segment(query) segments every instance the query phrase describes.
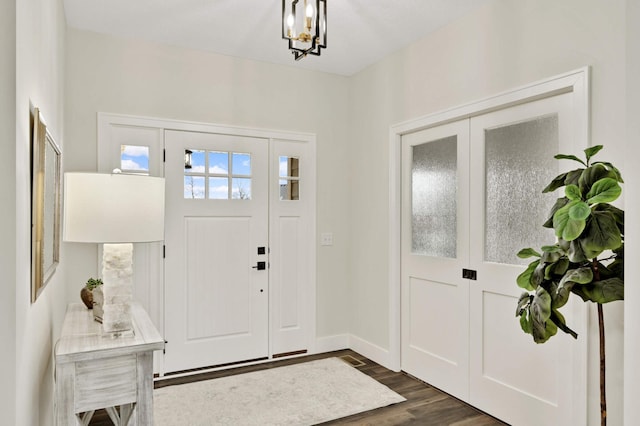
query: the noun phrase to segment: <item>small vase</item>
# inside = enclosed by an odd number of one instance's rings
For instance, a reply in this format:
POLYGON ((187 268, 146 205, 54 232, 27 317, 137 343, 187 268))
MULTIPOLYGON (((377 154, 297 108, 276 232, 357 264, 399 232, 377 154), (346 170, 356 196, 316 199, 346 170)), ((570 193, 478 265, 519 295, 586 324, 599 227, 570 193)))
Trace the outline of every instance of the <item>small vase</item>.
POLYGON ((93 309, 93 292, 86 287, 83 287, 81 290, 80 295, 83 302, 86 306, 89 309, 93 309))

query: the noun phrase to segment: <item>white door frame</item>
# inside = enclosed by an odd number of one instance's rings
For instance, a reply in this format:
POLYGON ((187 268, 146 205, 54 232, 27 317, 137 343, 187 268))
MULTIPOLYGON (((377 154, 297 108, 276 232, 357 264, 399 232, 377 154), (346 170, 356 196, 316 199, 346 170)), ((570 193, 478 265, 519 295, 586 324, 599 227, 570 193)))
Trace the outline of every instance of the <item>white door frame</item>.
MULTIPOLYGON (((304 309, 299 310, 303 317, 300 322, 308 329, 304 341, 307 349, 307 354, 313 354, 317 351, 316 320, 316 264, 317 260, 316 251, 316 217, 317 213, 316 202, 316 134, 307 133, 214 124, 188 121, 101 112, 97 112, 97 142, 98 172, 110 173, 114 162, 111 138, 111 127, 116 126, 129 126, 161 130, 172 130, 224 134, 260 138, 268 140, 272 151, 274 144, 293 143, 301 143, 307 145, 309 160, 305 160, 305 172, 306 180, 304 184, 308 205, 307 213, 309 217, 306 221, 311 239, 305 261, 307 268, 305 279, 307 293, 303 299, 304 309)), ((156 307, 154 319, 164 321, 164 287, 160 294, 153 298, 162 300, 161 306, 156 307)), ((160 373, 164 372, 163 362, 157 359, 156 366, 160 373)), ((270 340, 269 351, 271 357, 273 349, 270 340)), ((158 327, 164 330, 164 322, 158 327)), ((270 334, 274 332, 270 324, 270 334)), ((270 300, 270 308, 274 302, 270 300)))
MULTIPOLYGON (((584 145, 590 145, 590 70, 588 66, 580 69, 553 77, 511 90, 471 103, 407 121, 391 126, 389 134, 389 241, 389 354, 388 360, 381 360, 385 366, 395 371, 401 371, 401 210, 401 143, 403 135, 428 128, 479 115, 492 111, 563 93, 572 93, 574 98, 574 130, 575 140, 584 141, 584 145)), ((575 414, 576 424, 586 424, 587 404, 587 335, 579 338, 581 349, 575 363, 579 383, 574 383, 576 405, 572 407, 575 414)), ((580 316, 587 325, 587 310, 585 306, 580 316)))

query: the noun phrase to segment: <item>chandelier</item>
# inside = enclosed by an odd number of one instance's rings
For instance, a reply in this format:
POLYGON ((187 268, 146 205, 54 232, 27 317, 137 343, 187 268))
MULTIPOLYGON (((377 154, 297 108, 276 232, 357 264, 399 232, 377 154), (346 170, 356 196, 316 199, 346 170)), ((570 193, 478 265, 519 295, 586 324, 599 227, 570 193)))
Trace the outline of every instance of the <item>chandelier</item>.
POLYGON ((326 31, 327 27, 326 10, 326 0, 304 0, 304 6, 301 11, 299 7, 297 7, 300 0, 282 0, 282 38, 288 40, 289 49, 294 54, 295 60, 299 60, 305 57, 309 54, 313 55, 320 56, 322 48, 326 48, 327 44, 327 38, 326 31))

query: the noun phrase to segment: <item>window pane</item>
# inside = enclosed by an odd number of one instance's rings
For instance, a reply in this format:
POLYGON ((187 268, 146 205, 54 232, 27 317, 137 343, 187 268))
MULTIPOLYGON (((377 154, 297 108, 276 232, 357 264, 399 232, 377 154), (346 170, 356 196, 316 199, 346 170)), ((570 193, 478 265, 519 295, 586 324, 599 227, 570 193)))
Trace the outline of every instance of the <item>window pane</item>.
POLYGON ((457 221, 457 135, 419 145, 413 147, 412 174, 412 253, 432 256, 452 258, 456 258, 457 221))
POLYGON ((232 197, 234 199, 251 199, 251 178, 233 178, 232 197))
POLYGON ((123 171, 132 172, 149 173, 149 146, 121 145, 121 162, 120 169, 123 171))
POLYGON ((280 179, 279 183, 280 191, 280 200, 299 200, 299 181, 295 180, 280 179))
POLYGON ((201 150, 186 150, 185 155, 185 171, 192 173, 205 173, 205 151, 201 150), (189 151, 191 151, 190 158, 191 156, 191 162, 189 165, 186 159, 188 156, 189 151))
POLYGON ((184 199, 205 199, 205 182, 204 177, 196 176, 184 176, 184 199))
POLYGON ((213 151, 209 153, 209 173, 216 174, 228 174, 228 160, 229 156, 227 152, 219 152, 213 151))
POLYGON ((485 234, 485 260, 508 264, 529 264, 531 259, 520 259, 515 255, 521 248, 530 247, 538 249, 543 245, 553 244, 555 240, 553 230, 542 227, 554 199, 540 191, 557 175, 558 163, 553 157, 559 150, 558 133, 558 118, 556 114, 502 127, 485 130, 486 191, 485 234))
POLYGON ((229 199, 229 187, 228 189, 229 182, 229 178, 215 177, 209 177, 209 199, 229 199))
POLYGON ((279 177, 299 177, 299 159, 294 157, 280 156, 279 159, 279 177))
POLYGON ((250 154, 240 153, 233 153, 232 172, 233 175, 251 175, 251 158, 250 154))

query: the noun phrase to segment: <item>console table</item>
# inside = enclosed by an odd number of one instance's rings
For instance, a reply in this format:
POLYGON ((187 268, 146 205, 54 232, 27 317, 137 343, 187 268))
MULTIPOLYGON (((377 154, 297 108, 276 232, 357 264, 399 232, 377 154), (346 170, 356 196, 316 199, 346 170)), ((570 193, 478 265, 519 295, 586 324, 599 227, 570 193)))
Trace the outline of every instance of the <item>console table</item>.
POLYGON ((93 319, 92 311, 87 309, 81 302, 68 305, 60 338, 55 346, 55 399, 56 425, 61 426, 88 425, 95 410, 105 408, 115 425, 133 425, 144 426, 153 424, 153 351, 163 349, 164 341, 144 310, 138 303, 132 303, 131 310, 134 335, 114 337, 102 334, 102 325, 93 319))

